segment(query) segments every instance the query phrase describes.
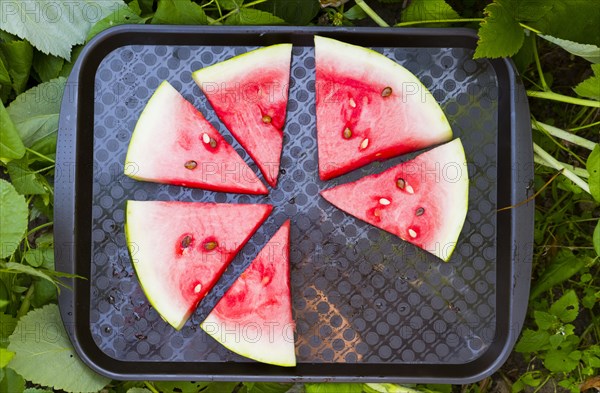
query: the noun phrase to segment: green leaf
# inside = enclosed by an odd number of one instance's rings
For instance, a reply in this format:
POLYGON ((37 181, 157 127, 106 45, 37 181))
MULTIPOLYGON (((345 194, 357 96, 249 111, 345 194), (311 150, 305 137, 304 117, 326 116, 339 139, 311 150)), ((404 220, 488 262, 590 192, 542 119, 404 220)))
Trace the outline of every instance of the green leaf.
POLYGON ((539 329, 543 330, 547 330, 554 326, 558 322, 557 317, 553 315, 546 312, 534 310, 534 316, 535 322, 539 329))
MULTIPOLYGON (((58 124, 59 113, 66 82, 66 78, 60 77, 41 84, 28 90, 16 98, 7 109, 25 146, 37 151, 43 154, 44 152, 37 148, 37 145, 49 141, 51 142, 49 147, 55 147, 58 124)), ((68 96, 68 99, 74 99, 74 96, 68 96)))
POLYGON ((154 386, 161 392, 168 392, 191 393, 196 393, 210 384, 209 382, 186 382, 182 381, 178 382, 170 381, 156 381, 158 382, 153 382, 154 386))
POLYGON ((592 68, 594 75, 578 84, 574 89, 577 94, 581 96, 591 98, 596 100, 600 100, 600 64, 593 64, 592 68))
POLYGON ((552 8, 552 0, 497 0, 497 2, 502 2, 507 10, 511 12, 512 16, 519 21, 530 22, 539 20, 545 16, 552 8))
POLYGON ((565 249, 561 249, 552 262, 550 266, 546 268, 543 274, 537 280, 537 282, 532 289, 530 297, 533 299, 537 297, 551 288, 570 278, 581 270, 585 266, 589 259, 582 257, 577 257, 573 255, 572 251, 565 249))
POLYGON ((416 390, 401 385, 389 383, 367 383, 363 384, 363 388, 366 393, 420 393, 416 390))
POLYGON ((137 387, 133 387, 129 389, 128 388, 127 393, 152 393, 151 391, 145 388, 137 387))
POLYGON ((542 380, 541 373, 538 371, 529 371, 520 376, 513 384, 512 389, 512 393, 519 392, 525 388, 525 386, 536 387, 540 384, 542 380))
POLYGON ((1 57, 0 59, 0 84, 3 85, 11 85, 11 81, 9 73, 1 57))
POLYGON ((11 315, 7 314, 0 313, 0 348, 4 348, 8 347, 9 341, 9 337, 13 332, 17 324, 17 320, 13 317, 11 315))
POLYGON ((14 352, 8 350, 0 347, 0 368, 3 368, 7 366, 10 361, 14 356, 14 352))
POLYGON ((8 349, 16 353, 10 365, 14 370, 33 383, 64 390, 68 392, 97 392, 108 384, 110 380, 95 373, 83 364, 73 349, 63 325, 57 304, 51 304, 31 311, 19 320, 15 331, 10 337, 10 344, 8 349))
POLYGON ((567 373, 573 371, 577 366, 581 357, 581 353, 578 351, 568 352, 560 350, 551 350, 547 352, 544 361, 544 366, 552 372, 558 373, 560 372, 567 373))
POLYGON ((14 262, 8 262, 4 264, 5 265, 0 264, 0 271, 16 274, 20 273, 25 274, 43 279, 48 281, 56 286, 58 285, 52 278, 41 269, 37 269, 32 267, 28 265, 23 264, 14 262))
POLYGON ((157 9, 152 20, 152 24, 178 24, 201 25, 207 24, 207 17, 202 7, 190 0, 159 0, 157 9))
POLYGON ((245 0, 218 0, 219 6, 223 9, 228 11, 236 9, 238 9, 243 5, 244 1, 245 0))
POLYGON ((268 12, 261 11, 256 9, 245 8, 241 8, 239 11, 227 18, 225 22, 229 25, 270 25, 285 24, 284 20, 268 12))
POLYGON ((112 13, 92 26, 87 36, 86 41, 90 41, 94 36, 107 29, 111 27, 126 24, 142 24, 146 22, 149 18, 142 18, 129 7, 123 7, 116 10, 112 13))
POLYGON ((64 65, 64 59, 53 55, 45 54, 41 52, 36 50, 33 56, 33 68, 39 77, 42 82, 46 82, 53 79, 57 78, 64 65))
POLYGON ((554 315, 559 318, 562 322, 566 323, 571 322, 575 320, 578 314, 579 308, 579 303, 577 295, 574 290, 569 290, 550 307, 550 313, 554 315))
POLYGON ((47 389, 33 388, 26 388, 23 393, 53 393, 52 391, 47 389))
POLYGON ((0 160, 4 162, 8 162, 12 160, 21 158, 25 153, 25 147, 19 135, 18 131, 10 117, 9 113, 0 99, 0 123, 2 127, 0 134, 0 160))
POLYGON ((487 5, 484 11, 486 16, 479 29, 479 39, 477 48, 473 58, 494 58, 511 56, 517 53, 523 44, 524 38, 524 31, 517 21, 511 16, 511 12, 504 7, 501 3, 494 3, 487 5))
POLYGON ((588 183, 590 188, 590 191, 592 195, 597 202, 600 202, 600 144, 596 145, 594 149, 588 158, 586 165, 589 175, 588 183))
POLYGON ((7 168, 10 179, 17 192, 23 195, 31 195, 44 194, 48 192, 44 186, 43 176, 35 173, 28 168, 28 161, 25 157, 20 159, 11 161, 7 164, 7 168))
POLYGON ((530 353, 539 351, 547 348, 548 346, 550 334, 545 331, 534 331, 529 329, 525 329, 523 333, 516 346, 515 347, 515 352, 526 353, 530 353))
POLYGON ((598 46, 589 44, 582 44, 572 41, 558 38, 547 35, 539 35, 548 41, 560 46, 567 51, 574 55, 582 57, 589 61, 593 63, 600 63, 600 49, 598 46))
POLYGON ((84 43, 90 27, 119 7, 124 5, 123 0, 89 0, 83 1, 61 0, 32 0, 24 2, 19 0, 2 0, 4 18, 0 18, 0 29, 16 35, 28 41, 43 53, 50 54, 69 60, 72 46, 84 43))
POLYGON ((535 35, 531 34, 525 39, 524 43, 519 50, 517 54, 513 55, 512 58, 514 62, 516 67, 520 74, 524 74, 532 63, 534 62, 534 56, 533 45, 537 45, 534 43, 535 35))
POLYGON ((599 255, 600 257, 600 220, 597 224, 593 233, 593 245, 595 250, 598 256, 599 255))
POLYGON ((23 377, 16 372, 12 368, 8 367, 4 369, 4 377, 0 383, 0 392, 20 393, 24 391, 25 387, 25 381, 23 377))
POLYGON ((451 19, 460 18, 460 15, 449 5, 443 0, 413 0, 407 8, 401 13, 402 22, 432 20, 451 19))
POLYGON ((244 384, 247 388, 247 393, 284 393, 288 391, 294 384, 288 383, 275 383, 257 382, 249 384, 245 383, 244 384))
POLYGON ((557 349, 565 340, 565 336, 559 333, 557 334, 551 335, 549 338, 550 347, 553 349, 557 349))
POLYGON ((235 382, 213 382, 208 384, 205 388, 201 390, 201 393, 230 393, 234 392, 239 383, 235 382))
POLYGON ((28 221, 28 207, 24 197, 18 194, 14 187, 7 181, 0 179, 0 206, 3 206, 0 210, 0 258, 10 257, 17 248, 26 232, 28 221))
POLYGON ((305 384, 306 393, 363 393, 362 384, 356 383, 314 383, 309 384, 305 384))
POLYGON ((284 20, 288 23, 294 25, 305 25, 310 23, 319 12, 321 8, 318 0, 269 0, 264 3, 259 4, 255 7, 260 10, 268 12, 284 20))
POLYGON ((34 308, 38 308, 50 303, 56 301, 58 294, 57 287, 52 284, 46 280, 35 280, 34 284, 34 289, 33 296, 31 299, 31 303, 34 308))
POLYGON ((344 12, 344 15, 347 19, 352 20, 360 20, 364 19, 368 16, 360 6, 356 5, 344 12))
MULTIPOLYGON (((0 44, 0 50, 1 54, 12 80, 12 85, 17 94, 20 94, 26 88, 29 77, 33 59, 33 47, 26 41, 14 41, 0 44)), ((0 18, 1 20, 5 18, 0 18)))
POLYGON ((24 253, 24 258, 29 265, 33 267, 39 267, 43 265, 49 259, 53 265, 54 259, 54 248, 46 248, 38 247, 30 250, 24 253))

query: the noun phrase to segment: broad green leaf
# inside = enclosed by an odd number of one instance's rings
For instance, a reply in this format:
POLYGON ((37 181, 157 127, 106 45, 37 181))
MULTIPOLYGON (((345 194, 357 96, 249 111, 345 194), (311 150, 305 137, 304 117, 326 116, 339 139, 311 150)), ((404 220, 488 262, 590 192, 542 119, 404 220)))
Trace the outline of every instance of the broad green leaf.
POLYGON ((58 294, 57 287, 52 284, 46 280, 35 280, 33 286, 34 284, 34 292, 31 301, 32 306, 35 308, 41 307, 51 302, 55 302, 57 298, 58 294))
POLYGON ((142 14, 149 14, 153 12, 153 10, 154 0, 138 0, 138 4, 142 12, 142 14))
POLYGON ((599 257, 600 255, 600 220, 597 224, 593 233, 593 245, 595 250, 599 257))
MULTIPOLYGON (((6 309, 10 304, 11 302, 11 298, 7 287, 2 279, 0 279, 0 315, 4 313, 6 309)), ((0 332, 0 347, 2 347, 1 342, 2 341, 1 330, 0 332)))
POLYGON ((275 383, 257 382, 250 384, 244 384, 247 388, 247 393, 284 393, 288 391, 294 384, 288 383, 275 383))
POLYGON ((71 48, 75 45, 84 43, 90 27, 124 4, 122 0, 87 0, 83 1, 63 0, 31 0, 27 1, 13 0, 2 0, 3 18, 0 18, 0 29, 4 30, 28 41, 43 53, 50 54, 69 60, 71 48))
POLYGON ((2 60, 2 58, 0 58, 0 84, 3 85, 11 85, 11 79, 8 71, 2 60))
POLYGON ((95 373, 83 364, 73 349, 63 325, 57 304, 51 304, 31 311, 19 320, 15 332, 11 335, 8 349, 16 353, 9 366, 33 383, 64 390, 68 392, 97 392, 107 385, 110 380, 95 373))
POLYGON ((10 342, 8 340, 10 335, 12 334, 16 326, 17 322, 15 318, 8 314, 0 313, 0 348, 6 348, 10 342))
POLYGON ((557 349, 565 340, 565 336, 559 333, 560 334, 555 334, 550 336, 549 339, 549 341, 551 349, 557 349))
POLYGON ((496 3, 487 5, 484 11, 486 16, 479 29, 479 39, 477 48, 473 58, 494 58, 511 56, 517 53, 523 44, 524 38, 524 33, 523 29, 510 13, 502 4, 496 3))
POLYGON ((14 357, 14 352, 8 350, 4 348, 0 347, 0 368, 5 368, 13 357, 14 357))
POLYGON ((306 393, 363 393, 362 384, 358 383, 312 383, 308 384, 305 384, 306 393))
POLYGON ((129 389, 128 389, 126 393, 152 393, 151 391, 145 388, 137 387, 133 387, 129 389))
POLYGON ((240 384, 236 382, 212 382, 207 385, 204 389, 200 390, 201 393, 233 393, 236 389, 236 387, 240 384))
POLYGON ((25 387, 25 381, 23 377, 16 372, 12 368, 8 367, 4 369, 4 378, 0 382, 0 392, 13 393, 20 393, 24 391, 25 387))
POLYGON ((550 265, 546 268, 544 272, 536 281, 537 283, 533 286, 530 297, 533 299, 545 292, 556 285, 570 278, 581 270, 585 266, 589 259, 582 257, 576 257, 570 250, 562 249, 558 253, 550 265))
POLYGON ((402 12, 401 17, 403 22, 416 21, 449 19, 460 18, 459 14, 449 5, 443 0, 413 0, 407 8, 402 12))
POLYGON ((557 317, 553 315, 543 311, 539 311, 535 310, 534 313, 534 318, 535 322, 539 329, 544 330, 548 330, 558 322, 557 317))
POLYGON ((538 371, 529 371, 520 376, 513 384, 512 388, 512 392, 514 393, 522 391, 526 387, 524 386, 537 387, 541 383, 542 379, 541 373, 538 371))
POLYGON ((591 194, 597 202, 600 202, 600 144, 596 145, 594 149, 588 158, 586 165, 589 175, 588 182, 591 194))
MULTIPOLYGON (((28 90, 24 93, 18 96, 10 105, 7 110, 17 129, 25 146, 42 153, 35 145, 44 142, 44 140, 49 139, 55 143, 58 126, 59 113, 66 82, 66 78, 60 77, 41 84, 28 90)), ((67 99, 75 99, 71 94, 67 99)))
POLYGON ((77 59, 82 51, 84 47, 83 45, 79 45, 74 47, 71 53, 71 60, 68 62, 66 62, 60 72, 59 76, 62 77, 68 78, 73 67, 77 59))
POLYGON ((219 5, 222 9, 227 10, 232 10, 240 8, 243 4, 245 0, 218 0, 219 5))
POLYGON ((532 63, 534 62, 534 56, 533 45, 535 45, 535 35, 531 34, 527 38, 526 36, 524 43, 519 50, 518 53, 512 56, 512 60, 514 61, 516 67, 520 74, 524 74, 532 63))
POLYGON ((53 393, 52 391, 47 389, 33 388, 26 388, 23 393, 53 393))
POLYGON ((255 7, 260 10, 268 12, 284 20, 288 23, 294 25, 304 25, 309 24, 314 17, 318 14, 321 8, 318 0, 269 0, 264 3, 259 4, 255 7))
POLYGON ((574 290, 569 290, 550 307, 550 313, 554 315, 559 318, 562 322, 566 323, 574 321, 578 314, 579 308, 579 303, 577 295, 574 290))
POLYGON ((562 39, 547 35, 541 35, 539 36, 555 44, 560 46, 567 51, 577 56, 580 56, 593 63, 600 63, 600 49, 598 46, 589 44, 581 44, 573 41, 567 40, 562 39))
POLYGON ((138 0, 132 0, 132 1, 128 3, 128 8, 138 16, 139 16, 142 14, 142 10, 139 4, 138 0))
POLYGON ((209 382, 185 382, 161 381, 153 382, 154 386, 161 392, 168 392, 191 393, 195 393, 201 390, 210 384, 209 382))
POLYGON ((207 24, 207 17, 202 7, 190 0, 159 0, 157 9, 152 20, 152 24, 175 24, 198 25, 202 25, 207 24))
POLYGON ((352 20, 360 20, 364 19, 368 16, 360 6, 356 5, 344 12, 344 15, 347 19, 352 20))
POLYGON ((42 266, 49 260, 53 265, 54 261, 54 249, 52 248, 37 247, 29 250, 24 254, 24 259, 30 266, 34 267, 38 267, 42 266))
POLYGON ((540 20, 543 17, 552 9, 552 0, 496 0, 496 2, 501 2, 516 20, 528 22, 540 20))
MULTIPOLYGON (((19 94, 25 90, 29 77, 33 59, 33 47, 26 41, 14 41, 0 44, 0 50, 4 62, 12 79, 12 85, 17 94, 19 94)), ((0 18, 1 20, 5 18, 0 18)))
POLYGON ((256 9, 245 8, 241 8, 239 11, 227 18, 225 22, 229 25, 270 25, 285 24, 284 20, 268 12, 261 11, 256 9))
POLYGON ((600 47, 600 33, 597 28, 600 24, 600 15, 598 1, 581 0, 551 0, 547 1, 552 7, 549 11, 544 13, 543 17, 527 24, 547 35, 583 44, 591 44, 600 47))
POLYGON ((23 264, 14 262, 8 262, 4 264, 0 264, 0 271, 17 274, 20 273, 26 274, 40 278, 48 281, 56 286, 58 286, 53 279, 47 274, 43 270, 34 268, 28 265, 23 264))
POLYGON ((3 103, 0 100, 0 123, 2 126, 0 129, 0 161, 6 162, 23 157, 25 153, 25 147, 23 143, 16 127, 3 103))
POLYGON ((33 57, 33 67, 42 82, 46 82, 58 77, 64 65, 64 59, 53 55, 45 54, 41 52, 36 50, 33 57))
POLYGON ((401 385, 389 383, 367 383, 363 385, 364 392, 369 393, 419 393, 419 391, 401 385))
POLYGON ((0 258, 5 258, 11 255, 17 248, 26 232, 28 221, 28 207, 24 197, 18 194, 10 182, 0 179, 0 212, 0 258))
POLYGON ((578 351, 568 352, 561 350, 551 350, 545 355, 544 364, 545 367, 552 372, 558 373, 562 372, 564 373, 568 373, 574 370, 577 366, 581 357, 581 353, 578 351))
POLYGON ((45 194, 49 191, 44 186, 43 176, 39 174, 33 173, 33 171, 29 169, 26 157, 12 161, 7 164, 7 168, 10 179, 17 192, 23 195, 45 194))
POLYGON ((126 24, 142 24, 146 22, 149 18, 143 18, 141 17, 131 9, 128 7, 123 7, 116 10, 112 13, 92 26, 87 36, 86 41, 90 41, 94 36, 103 31, 111 27, 126 24))
POLYGON ((524 330, 520 339, 515 347, 515 352, 526 353, 531 353, 539 351, 548 348, 550 334, 545 331, 536 331, 527 329, 524 330))

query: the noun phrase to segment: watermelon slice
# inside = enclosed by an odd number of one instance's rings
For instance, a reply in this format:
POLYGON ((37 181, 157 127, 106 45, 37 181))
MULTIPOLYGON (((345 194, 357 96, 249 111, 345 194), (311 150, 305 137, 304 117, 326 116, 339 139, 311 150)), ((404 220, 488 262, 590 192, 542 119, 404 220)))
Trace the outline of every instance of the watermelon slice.
POLYGON ((391 233, 430 252, 443 260, 448 261, 454 249, 467 213, 469 183, 465 155, 460 138, 424 153, 411 160, 395 166, 379 174, 370 175, 351 183, 345 184, 326 190, 321 193, 324 198, 340 209, 366 222, 391 233))
POLYGON ((452 136, 451 128, 444 114, 435 99, 413 74, 389 58, 374 51, 327 38, 315 36, 316 68, 316 106, 319 172, 321 180, 328 180, 377 160, 388 158, 451 140, 452 136))
POLYGON ((194 310, 199 302, 214 285, 233 258, 263 222, 273 209, 270 205, 219 204, 211 203, 146 201, 128 201, 126 209, 126 222, 125 229, 128 247, 138 279, 151 304, 162 317, 176 329, 180 329, 194 310))
POLYGON ((257 194, 265 194, 269 192, 251 169, 213 126, 204 118, 200 112, 165 80, 155 92, 139 118, 132 136, 125 162, 125 173, 133 179, 208 189, 215 191, 257 194))
POLYGON ((262 362, 283 366, 296 366, 294 339, 295 324, 292 315, 290 287, 289 242, 290 223, 288 219, 259 253, 256 258, 234 283, 201 325, 202 329, 230 350, 243 356, 262 362))
POLYGON ((259 167, 266 180, 272 187, 276 186, 283 140, 283 128, 286 120, 292 44, 279 44, 252 51, 217 64, 199 70, 193 73, 193 78, 206 96, 219 117, 259 167))

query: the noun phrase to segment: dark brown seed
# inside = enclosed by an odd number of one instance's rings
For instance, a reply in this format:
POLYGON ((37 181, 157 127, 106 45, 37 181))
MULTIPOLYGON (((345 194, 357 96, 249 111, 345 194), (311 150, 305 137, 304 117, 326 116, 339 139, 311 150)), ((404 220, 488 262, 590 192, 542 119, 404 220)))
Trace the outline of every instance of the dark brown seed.
POLYGON ((192 170, 196 168, 197 166, 197 162, 192 160, 188 161, 187 161, 184 165, 186 169, 192 170))
POLYGON ((272 122, 272 118, 268 115, 264 115, 262 118, 262 121, 266 124, 268 124, 272 122))
POLYGON ((216 148, 217 144, 217 141, 213 138, 211 138, 209 143, 211 147, 212 148, 216 148))
POLYGON ((406 183, 404 179, 400 178, 398 178, 396 184, 399 189, 404 189, 406 185, 406 183))
POLYGON ((390 87, 385 87, 382 91, 381 95, 383 96, 381 97, 389 97, 392 93, 392 88, 390 87))
POLYGON ((218 245, 219 244, 215 241, 209 241, 204 244, 204 247, 206 251, 211 251, 215 249, 218 245))
POLYGON ((343 137, 346 139, 348 139, 352 137, 352 132, 349 127, 345 128, 344 132, 343 133, 343 137))
POLYGON ((181 242, 181 248, 184 249, 188 248, 191 245, 192 241, 192 237, 188 235, 184 237, 181 242))
POLYGON ((416 210, 416 216, 420 216, 424 214, 425 210, 425 209, 421 207, 416 210))

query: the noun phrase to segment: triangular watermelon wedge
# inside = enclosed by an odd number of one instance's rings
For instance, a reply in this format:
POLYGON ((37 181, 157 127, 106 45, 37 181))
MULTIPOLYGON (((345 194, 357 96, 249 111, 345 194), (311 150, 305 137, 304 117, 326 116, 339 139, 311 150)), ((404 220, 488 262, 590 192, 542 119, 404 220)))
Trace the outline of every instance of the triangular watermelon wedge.
POLYGON ((273 208, 269 205, 221 204, 212 203, 147 201, 127 201, 125 230, 128 247, 138 279, 151 304, 162 317, 176 329, 180 329, 194 310, 199 302, 214 285, 231 261, 270 213, 273 208))
POLYGON ((294 339, 295 326, 292 314, 290 286, 289 241, 290 223, 288 219, 259 253, 256 258, 233 284, 201 325, 201 328, 227 348, 241 355, 261 362, 283 366, 296 366, 294 339))
POLYGON ((283 128, 285 124, 288 97, 292 44, 279 44, 258 49, 199 70, 193 73, 193 78, 204 93, 218 116, 259 167, 265 179, 272 187, 276 187, 283 141, 283 128))
POLYGON ((125 173, 134 179, 162 183, 201 188, 215 191, 256 194, 265 194, 269 192, 252 170, 222 136, 204 117, 200 112, 165 80, 153 94, 138 120, 132 136, 125 162, 125 173))
POLYGON ((460 138, 424 153, 411 160, 395 166, 379 174, 369 175, 352 183, 344 184, 324 191, 320 194, 332 204, 351 215, 377 227, 385 230, 435 255, 443 260, 448 261, 455 247, 467 213, 469 180, 464 151, 460 138))
POLYGON ((377 160, 381 160, 448 141, 452 138, 451 128, 443 112, 434 98, 417 77, 391 59, 372 50, 315 35, 316 71, 316 103, 319 173, 321 180, 328 180, 377 160))

